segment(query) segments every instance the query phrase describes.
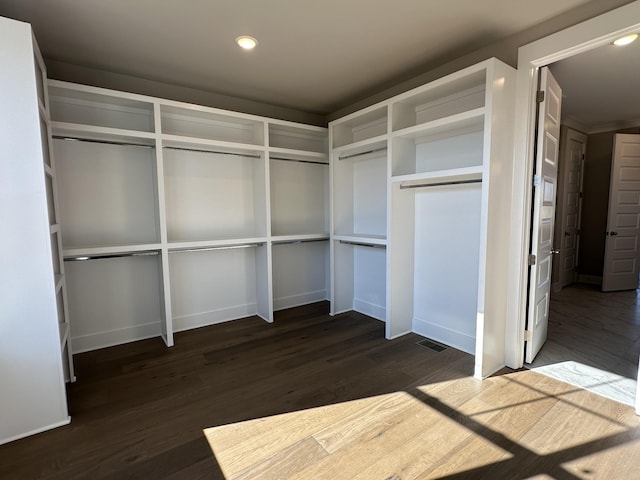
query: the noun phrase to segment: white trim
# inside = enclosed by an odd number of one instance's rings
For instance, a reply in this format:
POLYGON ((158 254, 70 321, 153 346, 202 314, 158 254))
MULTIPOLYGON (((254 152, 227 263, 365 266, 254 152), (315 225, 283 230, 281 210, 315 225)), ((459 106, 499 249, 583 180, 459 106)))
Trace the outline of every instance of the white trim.
POLYGON ((327 300, 327 290, 320 290, 316 291, 276 298, 273 299, 274 311, 278 311, 303 305, 327 300))
POLYGON ((385 322, 386 314, 386 307, 379 305, 374 304, 354 297, 353 302, 353 310, 355 311, 374 318, 383 322, 385 322))
POLYGON ((538 68, 609 43, 618 36, 640 30, 640 0, 629 4, 519 48, 514 152, 513 203, 511 215, 511 239, 510 258, 514 259, 510 264, 509 277, 510 288, 508 292, 507 304, 509 321, 506 326, 506 365, 512 368, 521 368, 524 363, 524 330, 526 314, 527 284, 527 257, 529 249, 529 231, 531 220, 531 197, 530 178, 533 162, 533 145, 535 110, 536 75, 538 68))
POLYGON ((64 420, 36 429, 26 432, 24 432, 14 436, 2 439, 0 439, 0 445, 8 444, 9 443, 29 436, 34 435, 56 428, 70 424, 71 420, 71 416, 67 416, 64 420))

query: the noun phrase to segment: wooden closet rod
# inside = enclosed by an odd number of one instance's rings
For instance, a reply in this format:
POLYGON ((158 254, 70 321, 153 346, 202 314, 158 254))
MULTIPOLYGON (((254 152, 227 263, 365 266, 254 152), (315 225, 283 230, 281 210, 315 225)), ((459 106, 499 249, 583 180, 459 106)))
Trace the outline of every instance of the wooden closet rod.
POLYGON ((148 256, 155 256, 159 255, 159 251, 143 251, 139 252, 131 252, 112 254, 105 254, 87 255, 85 256, 79 255, 71 257, 65 257, 63 261, 83 261, 101 259, 120 258, 125 257, 148 256))
POLYGON ((451 181, 447 182, 427 183, 411 185, 400 185, 400 189, 408 189, 426 187, 447 186, 454 185, 458 185, 478 183, 482 183, 482 179, 474 179, 472 180, 451 181))
POLYGON ((386 245, 375 244, 369 243, 350 241, 344 240, 340 240, 340 244, 345 244, 357 246, 371 247, 372 248, 386 249, 386 245))
POLYGON ((194 152, 203 153, 210 153, 226 155, 238 156, 242 157, 259 159, 262 158, 260 155, 255 155, 240 153, 229 152, 201 149, 191 148, 185 147, 163 146, 163 148, 168 149, 174 150, 194 152))
POLYGON ((54 139, 83 142, 92 143, 105 144, 110 145, 125 146, 140 147, 153 149, 156 148, 152 145, 136 143, 126 142, 112 141, 106 140, 90 139, 77 137, 58 135, 52 135, 53 140, 54 139))
POLYGON ((232 245, 216 246, 196 248, 169 250, 169 253, 180 253, 197 252, 219 250, 227 250, 234 249, 251 248, 258 247, 264 245, 264 243, 252 243, 250 244, 232 245))
POLYGON ((324 165, 328 165, 328 163, 326 162, 307 160, 302 160, 286 158, 270 156, 269 158, 273 160, 287 161, 292 162, 304 163, 315 164, 324 165))
POLYGON ((375 153, 387 150, 387 146, 375 149, 374 149, 367 151, 344 156, 339 156, 339 160, 341 160, 353 158, 359 156, 375 153))
POLYGON ((279 245, 298 244, 307 243, 328 241, 329 240, 328 236, 327 238, 309 239, 294 240, 290 240, 276 241, 272 242, 273 245, 279 245))

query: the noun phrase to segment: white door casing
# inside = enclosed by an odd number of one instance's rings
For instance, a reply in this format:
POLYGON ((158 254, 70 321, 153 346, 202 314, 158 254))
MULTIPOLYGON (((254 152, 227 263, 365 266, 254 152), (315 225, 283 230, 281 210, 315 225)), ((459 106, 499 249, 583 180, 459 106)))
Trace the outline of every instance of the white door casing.
POLYGON ((630 134, 616 134, 614 138, 607 224, 602 290, 607 291, 629 290, 638 288, 640 250, 640 135, 630 134))
POLYGON ((536 257, 530 268, 529 291, 529 303, 527 315, 527 329, 525 361, 531 363, 546 340, 547 333, 552 264, 554 250, 553 246, 559 147, 560 119, 562 91, 546 66, 540 69, 540 90, 545 93, 543 100, 539 103, 538 134, 536 151, 535 184, 533 195, 533 215, 531 245, 531 254, 536 257))
POLYGON ((564 287, 573 283, 577 280, 577 271, 579 248, 580 228, 582 204, 582 191, 584 168, 584 162, 586 147, 587 135, 568 128, 566 138, 566 146, 562 148, 565 153, 561 160, 562 177, 563 181, 562 196, 559 200, 559 210, 561 214, 561 222, 559 235, 560 257, 559 266, 560 286, 564 287))

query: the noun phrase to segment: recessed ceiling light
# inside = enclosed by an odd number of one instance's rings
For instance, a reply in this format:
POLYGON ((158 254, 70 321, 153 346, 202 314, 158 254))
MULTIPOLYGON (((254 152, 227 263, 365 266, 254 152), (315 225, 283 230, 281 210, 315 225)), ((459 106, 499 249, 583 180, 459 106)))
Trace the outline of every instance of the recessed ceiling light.
POLYGON ((254 37, 248 36, 240 36, 236 38, 236 43, 242 48, 248 50, 255 48, 258 43, 258 42, 254 37))
POLYGON ((617 46, 622 46, 630 44, 638 38, 638 34, 631 34, 617 39, 612 43, 617 46))

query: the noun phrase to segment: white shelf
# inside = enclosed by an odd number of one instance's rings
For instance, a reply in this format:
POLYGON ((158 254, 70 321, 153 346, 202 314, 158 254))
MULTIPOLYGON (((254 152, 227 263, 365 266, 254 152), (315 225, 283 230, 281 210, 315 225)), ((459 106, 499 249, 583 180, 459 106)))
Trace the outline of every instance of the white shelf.
POLYGON ((394 184, 413 185, 421 183, 428 184, 444 182, 449 182, 482 180, 484 168, 483 166, 470 167, 454 169, 443 170, 431 172, 413 174, 394 176, 390 178, 394 184))
POLYGON ((486 70, 478 65, 459 72, 455 73, 395 97, 391 100, 392 118, 392 131, 398 131, 406 128, 423 124, 460 113, 467 112, 484 106, 485 102, 486 78, 486 70))
POLYGON ((227 141, 196 138, 186 136, 167 134, 162 134, 162 146, 168 148, 201 150, 213 153, 222 152, 232 154, 259 156, 264 156, 265 148, 261 145, 249 145, 242 143, 227 141))
POLYGON ((114 254, 113 255, 139 252, 160 250, 162 245, 159 243, 146 243, 142 244, 116 245, 109 245, 85 247, 64 248, 63 255, 65 258, 84 257, 89 257, 114 254))
POLYGON ((220 141, 225 142, 258 145, 264 145, 264 122, 243 116, 231 114, 222 114, 218 111, 201 108, 196 108, 161 105, 161 112, 162 132, 166 134, 186 137, 220 141))
POLYGON ((151 132, 121 129, 117 128, 87 125, 55 121, 52 124, 52 133, 54 137, 63 137, 73 139, 82 139, 99 142, 128 143, 152 146, 155 144, 155 134, 151 132))
POLYGON ((169 242, 167 245, 169 252, 178 252, 186 250, 193 250, 226 247, 239 247, 256 244, 264 244, 268 241, 266 237, 254 237, 252 238, 230 239, 207 240, 203 241, 175 242, 169 242))
POLYGON ((387 144, 387 134, 383 135, 380 135, 334 149, 332 151, 334 158, 341 159, 344 157, 351 157, 356 158, 364 154, 386 148, 387 144))
POLYGON ((332 123, 331 128, 333 140, 333 150, 354 144, 383 135, 387 133, 387 105, 371 107, 363 111, 350 115, 332 123))
POLYGON ((288 235, 280 235, 272 236, 271 239, 272 244, 274 245, 285 242, 297 242, 314 241, 329 240, 330 236, 329 233, 312 233, 310 234, 288 235))
POLYGON ((328 165, 328 158, 326 153, 312 152, 307 151, 283 148, 269 147, 269 157, 275 160, 281 159, 273 157, 282 157, 288 160, 313 161, 323 163, 328 165))
POLYGON ((336 234, 332 236, 333 240, 347 242, 360 243, 383 246, 387 245, 387 239, 385 235, 376 235, 362 234, 351 233, 347 234, 336 234))
POLYGON ((152 103, 137 95, 111 92, 100 88, 81 86, 53 80, 49 82, 49 96, 51 116, 52 121, 118 129, 149 132, 154 132, 154 108, 152 103))
POLYGON ((273 151, 280 150, 288 150, 315 153, 326 156, 327 151, 327 137, 325 129, 318 127, 302 127, 299 125, 270 123, 268 127, 269 139, 269 146, 273 151))
POLYGON ((481 130, 484 124, 485 107, 481 107, 441 118, 432 121, 409 127, 396 131, 391 134, 392 138, 401 137, 423 142, 432 139, 446 138, 458 135, 465 132, 481 130))

